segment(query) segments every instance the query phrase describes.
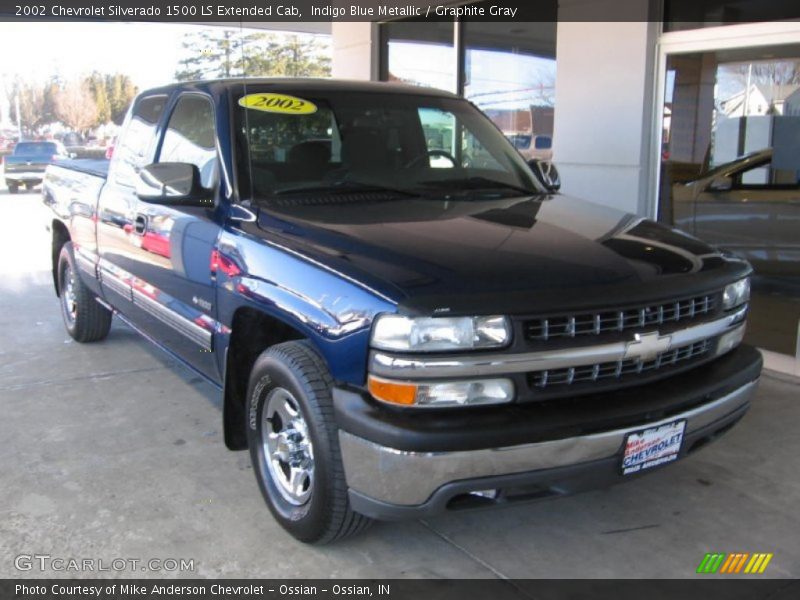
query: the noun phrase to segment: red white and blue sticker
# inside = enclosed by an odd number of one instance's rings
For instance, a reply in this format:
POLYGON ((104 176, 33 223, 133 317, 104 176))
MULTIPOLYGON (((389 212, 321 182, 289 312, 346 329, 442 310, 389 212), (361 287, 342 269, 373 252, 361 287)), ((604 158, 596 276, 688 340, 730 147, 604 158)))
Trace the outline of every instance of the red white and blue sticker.
POLYGON ((622 463, 622 474, 627 475, 670 463, 677 459, 681 448, 686 423, 685 419, 632 433, 626 437, 622 463))

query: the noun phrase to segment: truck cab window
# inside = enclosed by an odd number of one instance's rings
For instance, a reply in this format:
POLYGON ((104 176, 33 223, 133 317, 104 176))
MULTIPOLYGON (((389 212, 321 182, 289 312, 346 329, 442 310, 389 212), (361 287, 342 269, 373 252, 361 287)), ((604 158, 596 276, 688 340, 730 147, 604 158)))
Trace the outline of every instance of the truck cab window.
POLYGON ((203 188, 212 188, 216 184, 218 169, 215 140, 215 128, 213 107, 207 98, 194 94, 187 94, 180 98, 170 118, 157 162, 177 162, 195 164, 200 171, 203 188))
POLYGON ((168 97, 164 95, 155 95, 141 98, 137 101, 121 136, 114 154, 114 170, 116 184, 132 187, 136 185, 136 177, 139 169, 150 161, 151 144, 153 140, 156 126, 163 112, 168 97))

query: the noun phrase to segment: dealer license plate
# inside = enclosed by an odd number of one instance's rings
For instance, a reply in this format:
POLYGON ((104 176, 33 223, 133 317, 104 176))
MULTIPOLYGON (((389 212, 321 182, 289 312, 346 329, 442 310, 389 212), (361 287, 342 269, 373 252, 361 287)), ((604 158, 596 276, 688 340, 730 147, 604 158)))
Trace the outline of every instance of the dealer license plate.
POLYGON ((659 426, 628 434, 626 438, 622 463, 622 474, 627 475, 670 463, 677 459, 681 448, 686 421, 681 420, 659 426))

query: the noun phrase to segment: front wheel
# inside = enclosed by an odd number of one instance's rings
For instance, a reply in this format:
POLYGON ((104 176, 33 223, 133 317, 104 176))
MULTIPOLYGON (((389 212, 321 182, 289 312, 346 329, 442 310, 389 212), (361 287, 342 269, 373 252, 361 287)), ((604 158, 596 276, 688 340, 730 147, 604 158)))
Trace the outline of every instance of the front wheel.
POLYGON ((6 181, 6 183, 8 190, 10 194, 17 194, 19 188, 17 183, 6 181))
POLYGON ((274 346, 263 352, 255 362, 248 385, 247 428, 251 457, 258 484, 272 514, 283 528, 300 541, 321 544, 341 539, 362 531, 369 525, 370 519, 351 510, 347 494, 347 487, 339 448, 338 431, 334 421, 331 394, 331 377, 322 359, 307 342, 293 341, 274 346))
POLYGON ((62 315, 67 331, 72 338, 79 342, 92 342, 104 339, 110 330, 112 315, 110 311, 96 301, 96 297, 91 291, 80 279, 76 271, 74 255, 71 241, 63 245, 59 256, 58 269, 58 285, 62 315))

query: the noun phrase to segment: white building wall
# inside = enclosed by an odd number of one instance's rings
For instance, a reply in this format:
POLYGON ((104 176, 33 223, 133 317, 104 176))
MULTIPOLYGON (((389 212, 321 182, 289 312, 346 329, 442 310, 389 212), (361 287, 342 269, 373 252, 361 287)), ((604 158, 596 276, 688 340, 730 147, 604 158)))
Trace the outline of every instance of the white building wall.
MULTIPOLYGON (((554 160, 560 171, 564 193, 643 215, 652 215, 654 211, 654 172, 659 157, 652 144, 655 58, 658 24, 645 21, 635 22, 569 22, 569 8, 580 3, 561 1, 557 34, 557 65, 554 134, 554 160)), ((647 4, 632 0, 631 12, 644 11, 647 4)), ((596 3, 599 12, 606 1, 617 4, 618 0, 604 0, 596 3)), ((585 2, 580 9, 585 14, 585 2)))
POLYGON ((335 22, 331 23, 331 32, 333 49, 332 74, 333 78, 369 80, 378 78, 379 61, 378 34, 378 27, 376 23, 362 22, 335 22))

